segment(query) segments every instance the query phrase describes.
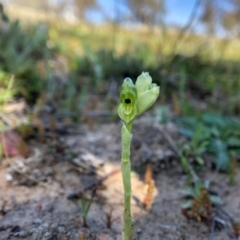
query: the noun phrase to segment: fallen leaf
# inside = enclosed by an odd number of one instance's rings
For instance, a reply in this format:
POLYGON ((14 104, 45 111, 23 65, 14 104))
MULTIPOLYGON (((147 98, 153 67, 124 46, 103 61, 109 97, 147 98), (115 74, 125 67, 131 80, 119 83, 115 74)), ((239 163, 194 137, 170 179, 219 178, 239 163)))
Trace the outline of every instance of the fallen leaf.
POLYGON ((0 135, 0 140, 2 147, 2 151, 5 156, 11 157, 20 155, 21 156, 25 157, 29 156, 29 150, 26 144, 21 137, 21 136, 14 131, 10 131, 1 132, 0 135))

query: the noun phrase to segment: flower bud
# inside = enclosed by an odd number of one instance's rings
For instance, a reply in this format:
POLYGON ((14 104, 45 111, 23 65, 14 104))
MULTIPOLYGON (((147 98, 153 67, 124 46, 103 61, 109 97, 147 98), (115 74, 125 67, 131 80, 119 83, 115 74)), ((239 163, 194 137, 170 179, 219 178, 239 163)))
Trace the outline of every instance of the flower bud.
POLYGON ((159 87, 155 84, 151 84, 149 87, 150 89, 143 92, 139 95, 138 94, 137 107, 137 113, 138 117, 140 115, 151 107, 155 102, 158 97, 160 91, 160 87, 159 87))
POLYGON ((138 94, 140 94, 145 91, 149 89, 149 87, 151 84, 152 83, 152 79, 150 75, 148 74, 150 73, 144 72, 137 78, 136 85, 135 83, 137 90, 138 94))
POLYGON ((137 114, 138 116, 151 107, 154 103, 159 95, 160 89, 155 83, 152 83, 152 79, 149 73, 144 72, 137 78, 136 85, 138 97, 137 104, 137 114))

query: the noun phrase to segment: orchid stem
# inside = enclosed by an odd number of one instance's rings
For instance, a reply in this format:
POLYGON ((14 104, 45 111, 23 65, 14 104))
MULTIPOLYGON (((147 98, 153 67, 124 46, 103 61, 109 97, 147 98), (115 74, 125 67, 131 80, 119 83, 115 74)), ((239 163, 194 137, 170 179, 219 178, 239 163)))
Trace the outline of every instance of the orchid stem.
POLYGON ((122 144, 122 158, 121 160, 122 174, 124 189, 124 211, 123 215, 124 223, 122 236, 123 240, 132 240, 133 234, 133 224, 131 214, 131 172, 130 151, 130 146, 132 138, 131 130, 132 128, 132 122, 131 122, 127 124, 123 124, 121 132, 122 144))

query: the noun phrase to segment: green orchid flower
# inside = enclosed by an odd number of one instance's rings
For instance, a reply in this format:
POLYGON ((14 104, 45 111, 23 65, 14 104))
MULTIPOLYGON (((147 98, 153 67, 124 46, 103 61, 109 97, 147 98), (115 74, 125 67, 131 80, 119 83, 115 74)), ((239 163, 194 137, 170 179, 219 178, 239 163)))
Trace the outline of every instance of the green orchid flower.
POLYGON ((120 117, 125 123, 129 123, 131 121, 136 117, 137 113, 137 108, 136 104, 137 96, 137 90, 135 86, 130 78, 126 78, 123 83, 120 93, 120 103, 118 109, 118 113, 120 117))
POLYGON ((152 106, 156 100, 159 94, 160 90, 159 86, 156 85, 158 84, 154 84, 153 85, 151 76, 147 73, 143 72, 137 79, 136 84, 134 85, 131 79, 127 78, 125 79, 121 88, 120 95, 120 103, 118 108, 118 112, 119 116, 125 123, 129 123, 130 122, 136 117, 140 115, 152 106))

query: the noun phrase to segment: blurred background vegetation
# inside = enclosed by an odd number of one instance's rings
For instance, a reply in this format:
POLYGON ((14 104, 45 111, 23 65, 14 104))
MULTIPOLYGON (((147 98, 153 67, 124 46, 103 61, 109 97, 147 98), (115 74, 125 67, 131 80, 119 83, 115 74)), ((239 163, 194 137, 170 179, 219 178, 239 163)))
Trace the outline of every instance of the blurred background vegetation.
POLYGON ((132 0, 116 1, 118 0, 101 1, 94 0, 88 1, 82 0, 64 1, 66 0, 50 1, 11 0, 2 2, 0 28, 1 33, 0 46, 0 89, 1 93, 0 102, 4 97, 4 90, 11 74, 15 75, 16 81, 14 91, 8 96, 23 97, 33 104, 43 93, 49 98, 61 93, 55 89, 62 87, 67 98, 72 98, 74 94, 78 96, 81 91, 86 93, 89 86, 94 91, 109 91, 104 86, 117 84, 127 77, 135 78, 143 71, 148 71, 153 76, 154 80, 162 86, 162 101, 171 101, 177 103, 176 98, 181 105, 187 103, 196 107, 190 99, 204 100, 205 107, 230 113, 239 113, 240 70, 238 66, 240 55, 238 51, 240 44, 238 38, 240 34, 239 22, 240 10, 240 1, 234 0, 196 0, 189 8, 189 16, 185 24, 174 25, 167 21, 168 17, 167 3, 163 0, 140 1, 132 0), (221 100, 222 105, 218 106, 221 100))
MULTIPOLYGON (((24 98, 32 107, 36 104, 45 104, 53 106, 57 113, 66 113, 73 120, 83 119, 84 111, 88 109, 98 109, 115 111, 118 100, 118 89, 124 78, 129 77, 134 80, 143 71, 148 71, 156 83, 161 84, 161 98, 156 106, 158 114, 157 119, 167 119, 166 111, 170 110, 177 116, 187 116, 192 118, 178 121, 185 135, 192 138, 199 122, 203 125, 201 131, 210 133, 208 139, 214 138, 216 142, 209 147, 209 151, 215 152, 222 161, 218 168, 227 167, 226 162, 230 155, 228 148, 239 150, 240 145, 239 141, 240 131, 238 126, 240 109, 240 43, 239 39, 240 33, 240 0, 205 0, 187 1, 183 4, 191 4, 188 15, 184 24, 181 18, 181 9, 179 9, 179 23, 172 24, 168 21, 169 13, 166 1, 162 0, 107 0, 60 0, 56 1, 40 0, 7 0, 1 2, 0 15, 0 103, 10 100, 24 98), (11 75, 16 77, 11 91, 7 90, 11 75), (233 120, 222 118, 227 113, 233 120), (225 151, 221 156, 219 148, 225 151), (225 139, 232 139, 231 144, 225 139)), ((202 141, 202 134, 197 137, 202 141)))
MULTIPOLYGON (((162 89, 161 98, 163 102, 180 98, 180 103, 185 105, 189 98, 204 100, 206 107, 231 113, 239 113, 239 93, 240 85, 238 64, 240 56, 238 50, 240 46, 238 38, 240 31, 239 24, 240 2, 236 0, 198 0, 194 2, 193 9, 189 8, 189 16, 185 24, 179 19, 179 27, 167 22, 168 12, 165 0, 138 1, 134 0, 116 0, 108 1, 109 8, 103 7, 103 1, 67 0, 50 1, 10 0, 4 2, 1 11, 0 29, 1 33, 0 45, 1 49, 0 58, 0 88, 2 92, 0 102, 4 97, 4 90, 9 79, 9 75, 14 74, 16 79, 14 93, 8 95, 22 96, 31 102, 36 102, 39 96, 44 92, 50 95, 54 94, 57 82, 68 87, 70 96, 77 88, 77 92, 86 91, 87 86, 97 87, 112 83, 119 83, 126 77, 136 78, 143 71, 149 71, 156 82, 161 83, 162 89)), ((190 105, 194 105, 192 100, 190 105)), ((180 107, 181 111, 185 109, 180 107)))

